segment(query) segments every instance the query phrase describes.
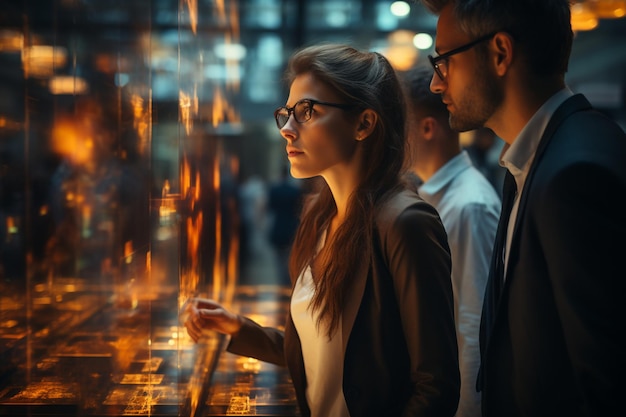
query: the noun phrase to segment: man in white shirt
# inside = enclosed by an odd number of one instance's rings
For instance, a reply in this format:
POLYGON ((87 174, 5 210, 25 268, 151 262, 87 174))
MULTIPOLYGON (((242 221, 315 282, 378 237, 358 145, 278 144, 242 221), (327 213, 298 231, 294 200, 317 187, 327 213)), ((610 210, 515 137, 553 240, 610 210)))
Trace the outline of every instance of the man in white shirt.
POLYGON ((456 417, 480 417, 480 395, 476 392, 475 384, 480 363, 479 338, 479 326, 484 293, 489 271, 489 265, 500 212, 500 199, 490 182, 474 166, 467 152, 461 150, 458 132, 452 130, 448 124, 449 113, 439 97, 429 90, 433 72, 430 67, 418 66, 403 75, 408 111, 407 119, 408 123, 409 151, 411 171, 418 177, 417 185, 420 196, 438 211, 448 235, 452 264, 452 281, 461 384, 460 398, 456 417))

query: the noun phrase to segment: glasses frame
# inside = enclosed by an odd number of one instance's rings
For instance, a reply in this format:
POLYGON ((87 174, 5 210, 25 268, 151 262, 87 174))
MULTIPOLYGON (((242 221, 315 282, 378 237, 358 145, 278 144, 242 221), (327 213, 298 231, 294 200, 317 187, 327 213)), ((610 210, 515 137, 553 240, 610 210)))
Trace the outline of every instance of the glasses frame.
POLYGON ((445 53, 441 55, 434 57, 432 55, 428 55, 428 58, 434 70, 441 80, 441 81, 445 81, 445 78, 439 67, 439 62, 443 61, 447 61, 451 56, 464 52, 472 48, 480 43, 490 39, 494 37, 499 31, 496 31, 483 36, 476 39, 466 44, 445 53))
POLYGON ((301 124, 306 122, 310 120, 312 116, 309 116, 306 120, 300 121, 297 117, 295 112, 295 108, 300 104, 304 102, 310 103, 310 109, 312 114, 315 105, 321 105, 333 107, 345 110, 349 110, 355 107, 355 105, 349 104, 336 103, 320 101, 313 99, 305 98, 298 101, 291 107, 285 106, 281 106, 277 108, 274 112, 274 116, 276 124, 278 129, 282 129, 287 123, 290 117, 293 115, 295 121, 301 124), (287 118, 285 119, 285 123, 281 125, 279 121, 279 112, 286 109, 287 113, 287 118))

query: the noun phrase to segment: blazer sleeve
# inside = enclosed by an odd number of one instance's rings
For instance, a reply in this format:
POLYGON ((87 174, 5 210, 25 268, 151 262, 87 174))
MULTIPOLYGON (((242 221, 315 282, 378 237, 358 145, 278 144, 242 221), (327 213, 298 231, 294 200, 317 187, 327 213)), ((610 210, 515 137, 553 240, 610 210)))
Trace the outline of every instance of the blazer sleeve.
POLYGON ((413 385, 412 394, 403 413, 404 416, 454 416, 458 404, 460 385, 456 336, 454 320, 450 254, 445 230, 435 209, 423 202, 412 205, 402 211, 383 234, 381 243, 393 281, 404 333, 410 358, 410 372, 413 385))
POLYGON ((284 333, 276 328, 264 327, 245 317, 243 325, 238 334, 232 337, 227 347, 227 351, 235 354, 254 358, 281 366, 285 366, 284 348, 284 333))
POLYGON ((612 171, 604 165, 588 162, 571 164, 540 184, 541 192, 537 205, 531 208, 537 221, 537 227, 548 264, 549 275, 566 345, 576 380, 587 408, 601 415, 601 410, 610 411, 624 407, 620 399, 625 387, 623 371, 626 367, 626 356, 624 352, 624 314, 623 299, 626 288, 622 260, 626 253, 626 224, 623 206, 617 199, 626 194, 626 180, 623 167, 617 167, 612 171))

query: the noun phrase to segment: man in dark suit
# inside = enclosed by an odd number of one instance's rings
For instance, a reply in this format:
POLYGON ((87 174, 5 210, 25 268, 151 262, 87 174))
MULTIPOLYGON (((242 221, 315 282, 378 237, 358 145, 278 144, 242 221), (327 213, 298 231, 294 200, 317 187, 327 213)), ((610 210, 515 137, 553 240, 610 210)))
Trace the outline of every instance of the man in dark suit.
POLYGON ((483 415, 491 417, 542 416, 608 416, 623 409, 622 395, 626 390, 626 353, 624 349, 625 309, 621 306, 626 292, 626 275, 620 262, 626 253, 626 216, 619 202, 626 193, 626 135, 618 125, 593 108, 584 96, 573 93, 564 83, 573 38, 568 0, 421 0, 438 17, 436 46, 437 56, 429 58, 436 72, 430 85, 433 92, 439 93, 450 112, 450 125, 461 132, 487 126, 506 142, 499 162, 507 168, 503 196, 503 206, 490 269, 481 322, 481 365, 477 386, 482 392, 483 415))

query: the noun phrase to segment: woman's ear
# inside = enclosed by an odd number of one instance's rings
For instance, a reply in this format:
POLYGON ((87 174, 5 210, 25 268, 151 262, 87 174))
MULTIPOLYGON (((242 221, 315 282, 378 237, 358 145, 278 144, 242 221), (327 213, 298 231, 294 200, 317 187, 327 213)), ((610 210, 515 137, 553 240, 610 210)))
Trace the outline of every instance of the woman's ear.
POLYGON ((355 136, 355 139, 359 141, 364 139, 368 137, 373 131, 378 121, 378 115, 374 110, 370 109, 366 109, 361 112, 358 119, 358 123, 355 136))

